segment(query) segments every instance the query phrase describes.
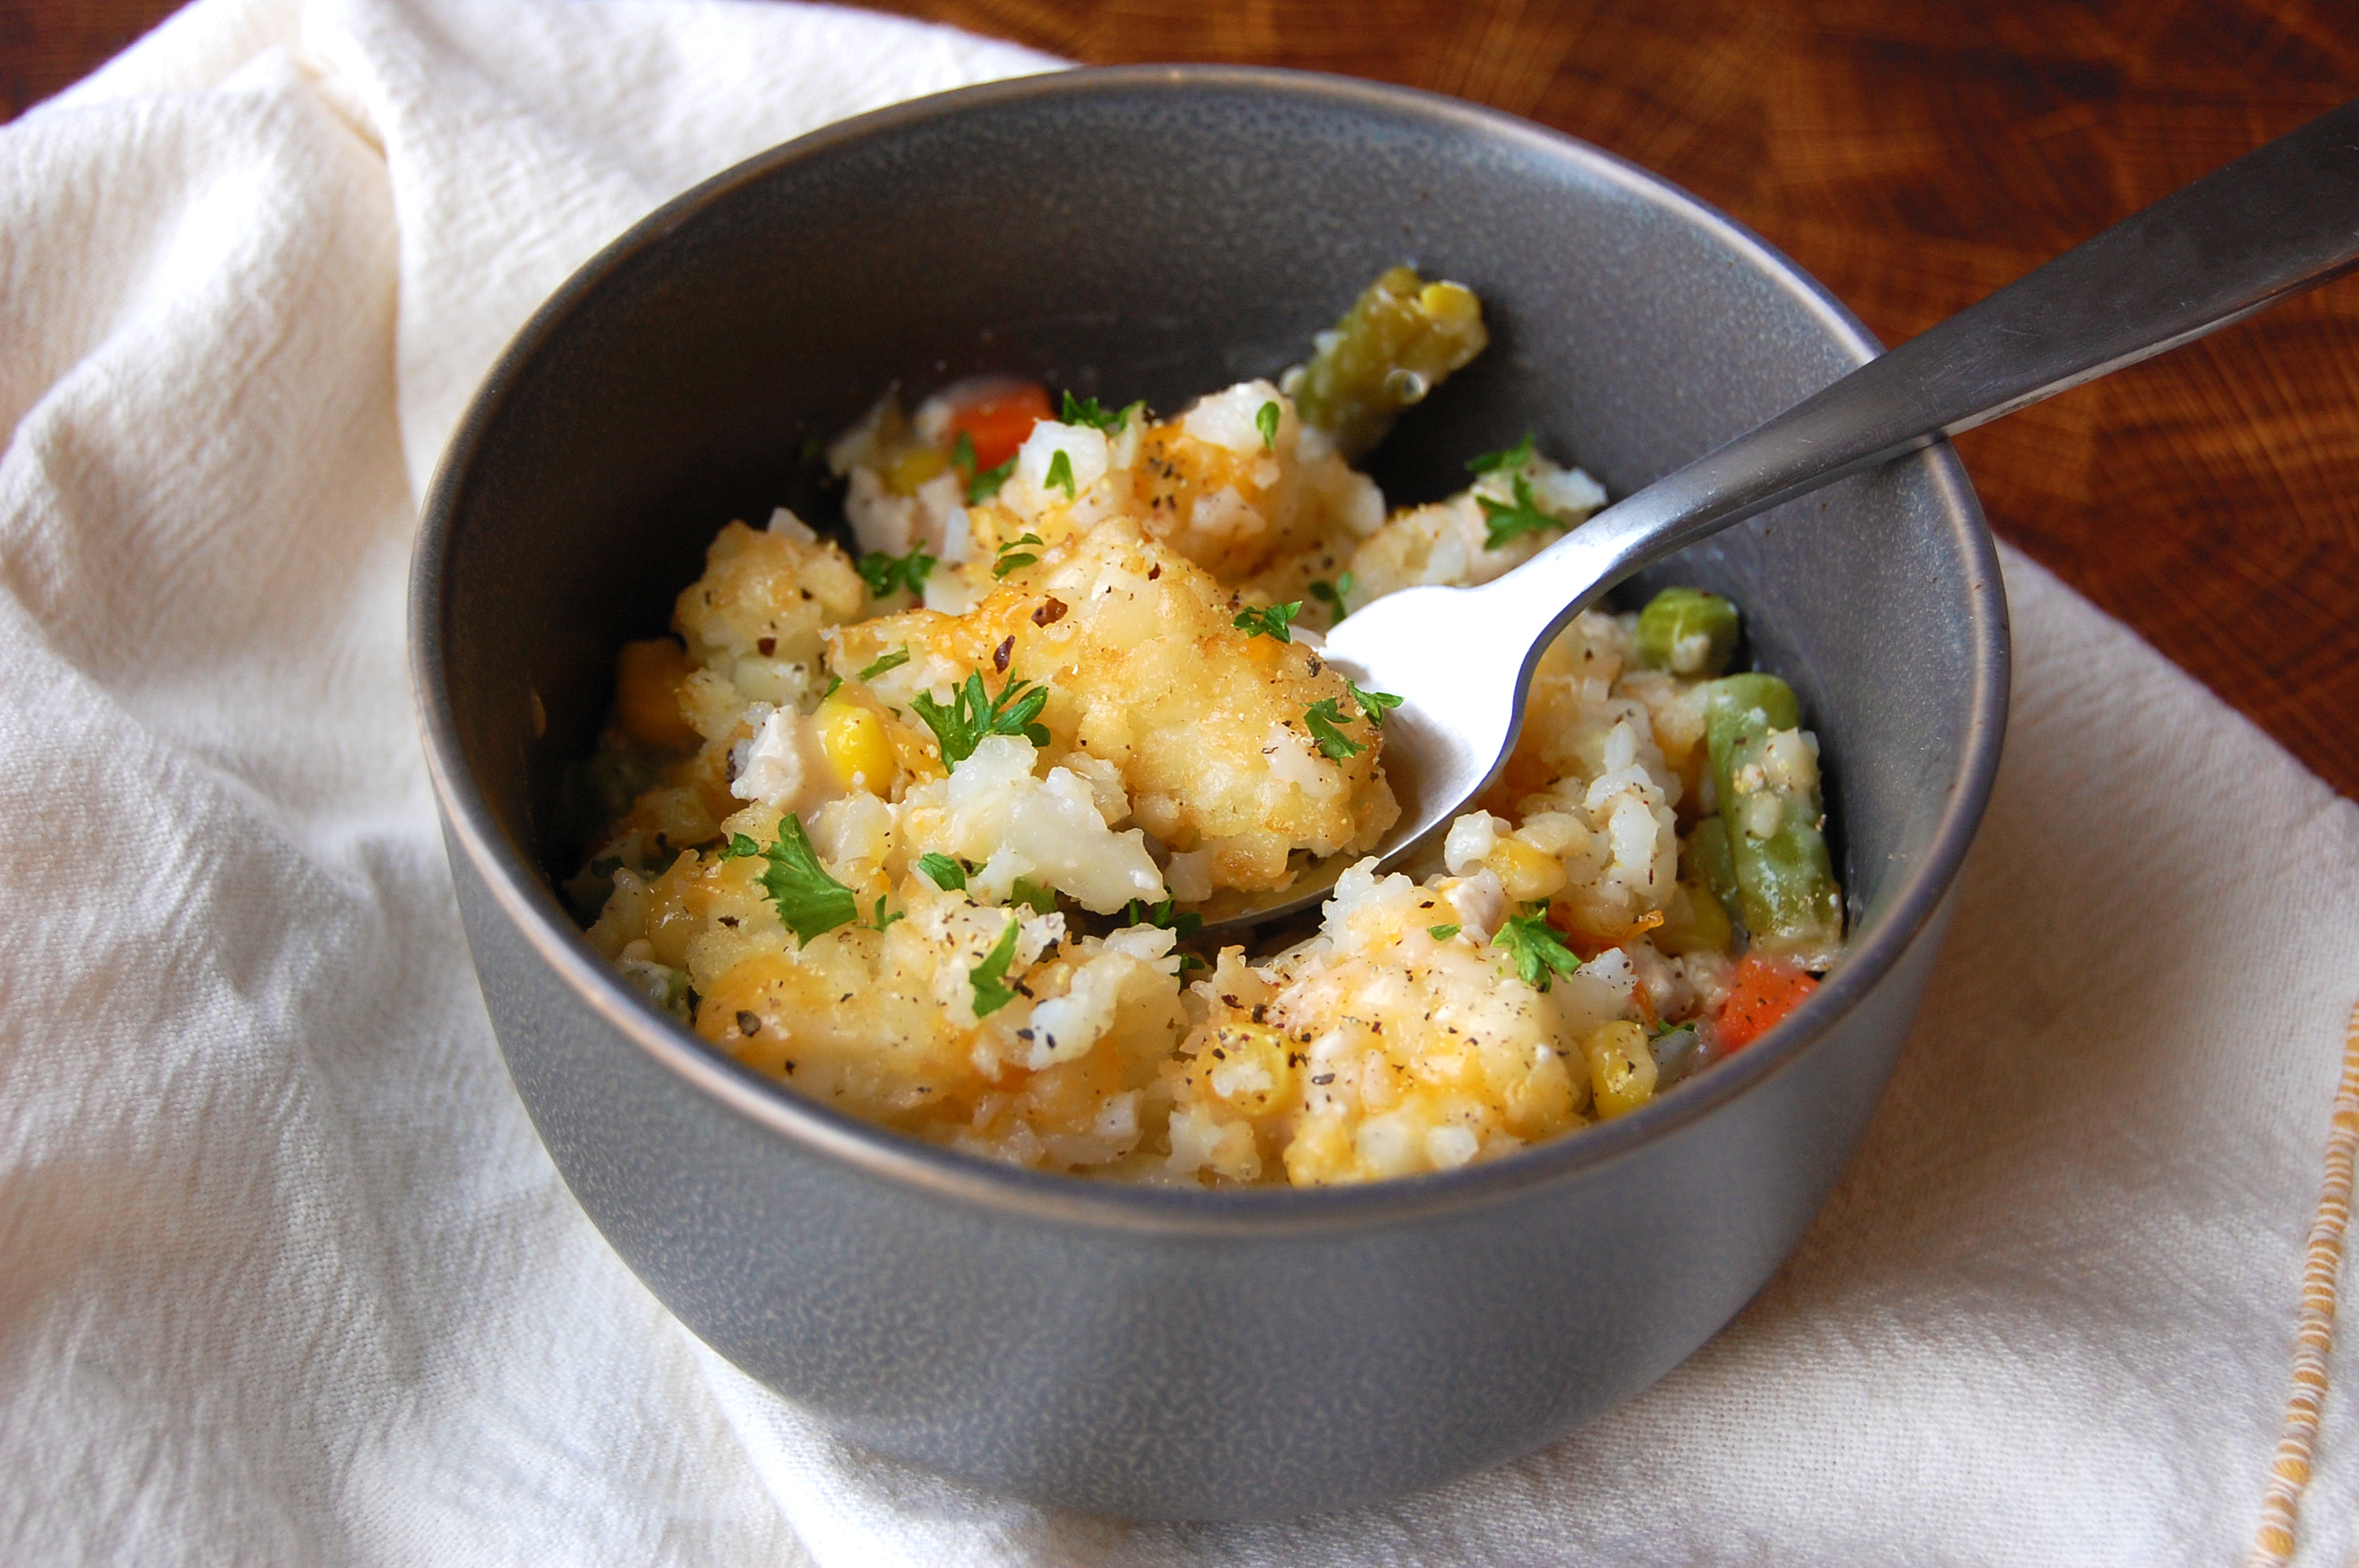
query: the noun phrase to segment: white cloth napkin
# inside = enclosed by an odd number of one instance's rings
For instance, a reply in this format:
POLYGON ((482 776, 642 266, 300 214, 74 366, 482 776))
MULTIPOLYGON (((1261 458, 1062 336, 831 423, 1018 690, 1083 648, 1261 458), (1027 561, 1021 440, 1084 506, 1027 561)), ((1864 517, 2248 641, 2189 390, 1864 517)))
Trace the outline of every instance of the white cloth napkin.
MULTIPOLYGON (((894 98, 1054 64, 1023 50, 858 13, 779 5, 525 0, 201 0, 90 81, 0 133, 0 1553, 8 1562, 1022 1563, 2231 1563, 2253 1543, 2292 1378, 2302 1269, 2359 966, 2359 813, 2219 702, 2020 556, 2006 557, 2020 659, 2007 762, 1924 1016, 1860 1156, 1799 1253, 1729 1330, 1635 1403, 1523 1463, 1360 1513, 1277 1525, 1177 1528, 1074 1518, 982 1495, 842 1444, 706 1352, 647 1295, 573 1207, 505 1081, 460 937, 410 712, 400 611, 417 497, 464 399, 503 341, 567 272, 656 201, 767 145, 894 98)), ((2333 1390, 2299 1518, 2299 1562, 2344 1564, 2359 1545, 2359 1420, 2333 1390)))

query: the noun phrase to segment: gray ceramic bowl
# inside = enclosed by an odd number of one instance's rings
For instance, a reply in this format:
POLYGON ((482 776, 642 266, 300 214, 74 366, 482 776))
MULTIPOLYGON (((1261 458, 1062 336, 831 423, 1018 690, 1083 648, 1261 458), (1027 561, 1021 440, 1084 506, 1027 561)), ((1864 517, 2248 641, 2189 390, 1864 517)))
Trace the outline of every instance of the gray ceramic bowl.
POLYGON ((433 486, 414 577, 415 671, 458 892, 487 1002, 518 1092, 582 1206, 660 1300, 728 1359, 850 1437, 925 1465, 1038 1499, 1127 1515, 1230 1519, 1324 1509, 1439 1482, 1534 1448, 1647 1387, 1722 1326, 1765 1281, 1818 1210, 1871 1112, 1917 1005, 1996 761, 2008 678, 2005 608, 1992 548, 1965 476, 1946 446, 1789 506, 1705 546, 1667 571, 1737 597, 1763 662, 1791 678, 1820 733, 1857 936, 1842 968, 1772 1037, 1628 1118, 1476 1168, 1357 1189, 1234 1193, 1128 1189, 1002 1168, 886 1133, 798 1098, 712 1053, 622 984, 584 943, 551 892, 553 779, 592 744, 620 642, 658 630, 720 523, 804 498, 800 449, 851 421, 889 380, 918 389, 988 368, 1172 410, 1192 394, 1285 366, 1382 267, 1406 259, 1473 286, 1486 302, 1495 346, 1404 423, 1375 470, 1396 499, 1452 489, 1462 459, 1533 430, 1624 492, 1769 415, 1875 351, 1864 330, 1810 278, 1723 216, 1595 149, 1465 104, 1360 82, 1263 70, 1193 68, 1083 71, 957 92, 848 122, 753 159, 667 205, 587 265, 527 324, 473 402, 433 486))

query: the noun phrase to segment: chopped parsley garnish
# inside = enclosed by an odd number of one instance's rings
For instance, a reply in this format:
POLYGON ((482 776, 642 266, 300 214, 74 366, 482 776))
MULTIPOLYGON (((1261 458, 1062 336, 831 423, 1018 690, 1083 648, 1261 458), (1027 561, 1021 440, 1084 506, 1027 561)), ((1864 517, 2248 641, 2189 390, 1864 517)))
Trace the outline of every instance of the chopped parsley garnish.
POLYGON ((1170 929, 1183 938, 1193 935, 1202 927, 1203 916, 1194 912, 1175 912, 1175 899, 1169 897, 1158 903, 1150 905, 1135 898, 1125 908, 1121 916, 1125 925, 1147 925, 1170 929))
POLYGON ((1027 907, 1040 914, 1055 914, 1057 910, 1056 896, 1054 890, 1020 876, 1013 880, 1009 894, 1009 904, 1027 907))
POLYGON ((1059 421, 1069 426, 1087 427, 1108 432, 1119 429, 1134 411, 1144 408, 1143 403, 1135 403, 1120 410, 1109 411, 1103 408, 1097 398, 1076 399, 1070 390, 1062 393, 1059 421))
POLYGON ((1559 933, 1547 921, 1543 908, 1508 918, 1493 939, 1493 945, 1509 956, 1515 963, 1517 974, 1526 983, 1546 992, 1558 974, 1571 975, 1578 970, 1581 963, 1565 946, 1559 933))
POLYGON ((966 501, 969 505, 977 504, 995 497, 1013 472, 1017 460, 1011 456, 999 465, 975 473, 966 487, 966 501))
POLYGON ((962 428, 958 434, 952 449, 951 460, 953 467, 971 485, 976 469, 977 458, 971 433, 962 428))
POLYGON ((1388 711, 1402 705, 1405 699, 1396 694, 1362 689, 1347 676, 1344 683, 1364 717, 1374 725, 1381 727, 1388 711))
POLYGON ((1459 924, 1443 924, 1428 927, 1428 935, 1437 941, 1448 941, 1455 937, 1462 928, 1459 924))
POLYGON ((1003 579, 1014 571, 1037 563, 1040 557, 1038 553, 1023 549, 1027 546, 1046 547, 1043 541, 1037 534, 1027 532, 1017 538, 998 546, 994 566, 994 579, 1003 579))
POLYGON ((1538 509, 1528 481, 1518 473, 1512 481, 1513 505, 1479 494, 1475 497, 1486 518, 1485 549, 1496 550, 1507 542, 1525 534, 1563 527, 1561 521, 1538 509))
POLYGON ((1343 761, 1366 750, 1365 746, 1351 740, 1341 732, 1339 726, 1347 721, 1340 711, 1340 698, 1330 697, 1312 704, 1307 708, 1304 716, 1305 723, 1321 752, 1331 760, 1343 761))
POLYGON ((831 697, 840 689, 843 683, 842 677, 839 675, 832 677, 830 684, 822 694, 822 702, 831 697))
MULTIPOLYGON (((789 813, 780 820, 777 840, 766 848, 759 847, 748 834, 735 834, 718 858, 723 860, 757 856, 766 860, 769 868, 757 879, 788 927, 795 932, 799 943, 806 943, 829 931, 859 922, 860 913, 853 891, 832 877, 821 863, 797 814, 789 813)), ((883 897, 879 898, 871 929, 881 930, 901 915, 886 916, 883 897)))
POLYGON ((905 917, 905 913, 897 911, 888 914, 886 910, 886 897, 880 894, 875 903, 874 915, 865 927, 881 933, 893 923, 905 917))
POLYGON ((857 569, 874 597, 881 599, 904 587, 913 595, 922 596, 924 585, 937 560, 920 548, 913 548, 908 555, 897 557, 879 551, 867 552, 858 559, 857 569))
POLYGON ((1281 643, 1291 643, 1289 625, 1302 609, 1302 601, 1298 601, 1258 609, 1250 608, 1240 611, 1233 619, 1233 626, 1247 633, 1248 636, 1267 636, 1281 643))
POLYGON ((1341 622, 1348 613, 1345 599, 1353 589, 1353 576, 1346 570, 1332 584, 1323 579, 1313 580, 1306 586, 1310 597, 1332 608, 1334 621, 1341 622))
POLYGON ((963 891, 967 885, 967 871, 957 860, 938 852, 928 852, 919 858, 917 867, 942 891, 963 891))
POLYGON ((1042 484, 1043 491, 1062 487, 1070 501, 1076 496, 1076 484, 1069 457, 1064 449, 1059 449, 1053 454, 1042 484))
POLYGON ((1480 455, 1467 461, 1464 466, 1470 471, 1479 475, 1506 470, 1519 470, 1528 466, 1534 460, 1534 435, 1527 431, 1516 446, 1503 450, 1480 455))
POLYGON ((1274 450, 1281 419, 1280 406, 1276 401, 1270 401, 1263 404, 1257 411, 1255 419, 1256 426, 1261 436, 1266 450, 1274 450))
POLYGON ((857 672, 858 677, 864 681, 873 680, 878 676, 910 662, 911 654, 908 646, 905 645, 881 656, 873 663, 857 672))
POLYGON ((1006 976, 1014 957, 1019 929, 1019 921, 1012 916, 1000 937, 986 956, 971 968, 969 977, 973 994, 973 1010, 978 1020, 998 1011, 1015 999, 1017 993, 1006 983, 1006 976))
POLYGON ((1012 676, 996 697, 987 696, 981 673, 974 673, 954 692, 951 705, 938 703, 928 691, 911 697, 910 707, 936 735, 945 766, 952 767, 970 757, 982 738, 991 735, 1024 736, 1039 747, 1049 742, 1049 731, 1036 721, 1049 695, 1048 687, 1012 676))

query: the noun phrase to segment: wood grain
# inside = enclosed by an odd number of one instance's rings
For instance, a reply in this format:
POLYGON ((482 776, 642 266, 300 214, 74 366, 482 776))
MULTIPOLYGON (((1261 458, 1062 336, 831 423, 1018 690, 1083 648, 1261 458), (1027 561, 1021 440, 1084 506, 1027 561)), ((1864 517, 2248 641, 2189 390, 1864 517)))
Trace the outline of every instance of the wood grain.
MULTIPOLYGON (((887 0, 879 7, 996 35, 1090 62, 1228 59, 1333 70, 1443 91, 1534 118, 1652 168, 1733 212, 1821 278, 1888 342, 1902 340, 2164 193, 2359 92, 2359 38, 2346 0, 1989 0, 1969 6, 1858 0, 1274 0, 1213 5, 1191 0, 887 0)), ((2359 795, 2359 280, 2351 280, 1964 437, 1959 444, 1995 525, 2246 714, 2347 795, 2359 795)), ((0 0, 0 85, 10 115, 87 71, 170 8, 153 0, 0 0)))

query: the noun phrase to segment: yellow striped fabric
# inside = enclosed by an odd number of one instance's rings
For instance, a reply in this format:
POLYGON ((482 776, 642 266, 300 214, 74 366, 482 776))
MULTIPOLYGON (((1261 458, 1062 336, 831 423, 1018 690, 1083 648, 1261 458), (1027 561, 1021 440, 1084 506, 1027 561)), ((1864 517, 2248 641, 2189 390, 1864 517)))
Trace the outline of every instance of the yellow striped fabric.
POLYGON ((2307 1249, 2294 1362, 2281 1432, 2247 1568, 2283 1568, 2295 1552, 2295 1521, 2299 1501, 2311 1472, 2312 1448, 2327 1389, 2339 1269, 2353 1192, 2354 1151, 2359 1151, 2359 1008, 2354 1009, 2346 1038, 2343 1074, 2334 1106, 2321 1195, 2307 1249))

